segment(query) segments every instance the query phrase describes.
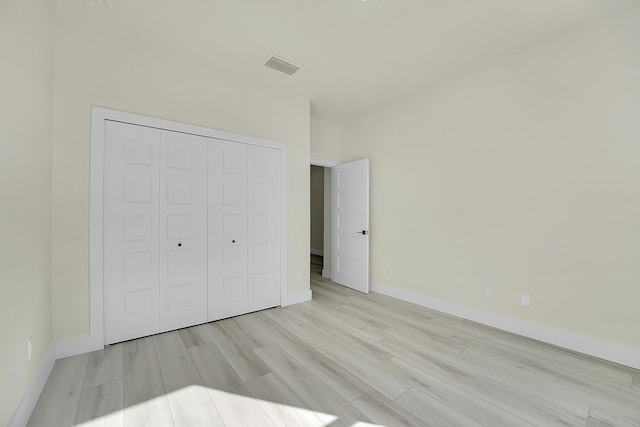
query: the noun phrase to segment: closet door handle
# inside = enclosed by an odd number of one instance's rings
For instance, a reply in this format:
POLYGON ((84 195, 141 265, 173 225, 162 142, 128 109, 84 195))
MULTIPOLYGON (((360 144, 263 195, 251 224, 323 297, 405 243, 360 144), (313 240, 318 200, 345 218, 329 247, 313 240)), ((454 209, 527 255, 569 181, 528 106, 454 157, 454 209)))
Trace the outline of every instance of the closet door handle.
POLYGON ((232 243, 236 243, 236 240, 232 240, 232 243))
POLYGON ((182 246, 182 242, 178 242, 177 246, 180 247, 182 246))

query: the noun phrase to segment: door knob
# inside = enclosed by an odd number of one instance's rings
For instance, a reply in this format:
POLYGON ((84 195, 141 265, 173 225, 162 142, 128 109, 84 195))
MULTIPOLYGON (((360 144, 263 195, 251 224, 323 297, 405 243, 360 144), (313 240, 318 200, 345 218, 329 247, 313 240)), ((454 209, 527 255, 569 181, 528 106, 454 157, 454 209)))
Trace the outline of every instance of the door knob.
POLYGON ((182 246, 182 243, 180 242, 178 242, 177 246, 180 247, 182 246))
POLYGON ((232 240, 232 243, 236 243, 236 240, 232 240))
POLYGON ((359 232, 356 233, 359 234, 365 235, 369 234, 368 230, 363 230, 359 232))

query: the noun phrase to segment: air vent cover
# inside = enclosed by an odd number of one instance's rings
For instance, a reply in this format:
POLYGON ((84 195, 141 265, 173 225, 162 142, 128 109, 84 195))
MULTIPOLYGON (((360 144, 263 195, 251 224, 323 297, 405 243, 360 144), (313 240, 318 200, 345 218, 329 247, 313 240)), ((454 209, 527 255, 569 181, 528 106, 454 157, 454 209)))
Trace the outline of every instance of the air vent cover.
POLYGON ((298 71, 300 67, 288 62, 281 58, 275 56, 271 56, 264 64, 266 66, 273 69, 288 75, 292 75, 298 71))

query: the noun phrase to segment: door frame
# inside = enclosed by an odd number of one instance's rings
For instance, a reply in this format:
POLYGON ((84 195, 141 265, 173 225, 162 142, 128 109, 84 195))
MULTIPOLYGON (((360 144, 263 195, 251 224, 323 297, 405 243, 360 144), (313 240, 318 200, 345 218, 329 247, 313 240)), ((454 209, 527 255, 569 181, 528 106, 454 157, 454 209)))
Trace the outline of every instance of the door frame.
MULTIPOLYGON (((317 166, 325 168, 331 169, 340 163, 337 161, 311 156, 310 159, 310 166, 317 166)), ((327 274, 325 274, 325 269, 323 268, 321 275, 329 280, 333 280, 333 265, 331 271, 327 274)), ((332 189, 330 189, 331 196, 330 199, 333 199, 332 189)), ((332 233, 331 229, 329 229, 328 232, 331 237, 332 233)), ((323 233, 327 233, 326 227, 323 233)))
POLYGON ((91 106, 91 111, 89 208, 89 302, 90 332, 89 336, 62 343, 58 347, 60 354, 70 355, 104 348, 103 254, 103 206, 104 150, 105 138, 104 125, 107 120, 127 123, 214 138, 234 142, 276 149, 280 150, 281 221, 281 258, 280 268, 281 280, 280 305, 285 304, 287 300, 288 280, 287 270, 288 204, 288 158, 287 145, 280 142, 194 125, 132 113, 95 106, 91 106))

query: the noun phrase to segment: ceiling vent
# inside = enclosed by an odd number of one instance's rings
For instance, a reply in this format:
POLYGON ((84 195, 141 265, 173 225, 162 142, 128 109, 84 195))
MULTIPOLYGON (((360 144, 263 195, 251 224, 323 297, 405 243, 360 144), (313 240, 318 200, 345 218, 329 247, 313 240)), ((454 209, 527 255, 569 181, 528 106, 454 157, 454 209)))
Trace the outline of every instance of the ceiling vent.
POLYGON ((281 58, 275 56, 271 56, 264 64, 266 66, 275 70, 283 73, 288 75, 292 75, 298 71, 301 68, 281 58))

